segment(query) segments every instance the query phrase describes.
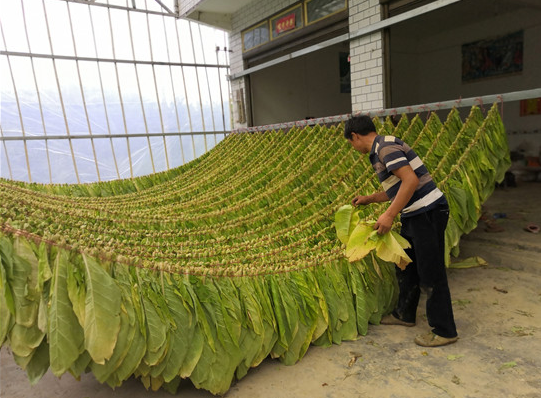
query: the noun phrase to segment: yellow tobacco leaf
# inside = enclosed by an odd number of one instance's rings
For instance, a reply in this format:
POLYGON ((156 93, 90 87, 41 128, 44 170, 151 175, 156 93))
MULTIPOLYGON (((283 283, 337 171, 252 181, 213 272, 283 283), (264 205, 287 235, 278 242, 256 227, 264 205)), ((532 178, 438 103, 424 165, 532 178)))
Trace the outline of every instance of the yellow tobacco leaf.
POLYGON ((361 260, 363 258, 376 248, 377 241, 374 238, 377 233, 373 228, 373 223, 372 225, 365 223, 359 223, 352 232, 347 243, 346 250, 346 255, 350 262, 361 260))
POLYGON ((394 263, 402 270, 413 260, 405 253, 404 248, 409 248, 410 246, 406 240, 393 230, 380 236, 376 245, 376 255, 383 260, 394 263))

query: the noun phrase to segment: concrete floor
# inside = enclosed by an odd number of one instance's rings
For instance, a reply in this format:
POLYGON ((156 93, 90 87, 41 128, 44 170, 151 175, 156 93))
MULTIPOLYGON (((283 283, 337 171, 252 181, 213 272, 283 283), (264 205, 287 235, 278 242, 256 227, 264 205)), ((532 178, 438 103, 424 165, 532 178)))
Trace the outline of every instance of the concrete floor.
MULTIPOLYGON (((464 269, 449 269, 448 273, 456 321, 460 338, 456 344, 444 347, 429 349, 416 346, 412 340, 418 334, 428 330, 422 301, 417 324, 412 329, 399 326, 370 326, 367 336, 329 348, 311 347, 305 357, 295 366, 286 366, 269 358, 230 388, 226 398, 289 397, 387 397, 416 398, 431 397, 541 397, 541 355, 541 235, 523 231, 530 221, 541 226, 541 183, 519 183, 519 187, 496 190, 486 204, 488 214, 505 213, 506 217, 494 221, 505 230, 497 233, 485 232, 484 222, 461 241, 461 258, 478 255, 488 261, 488 266, 464 269)), ((148 392, 138 380, 130 380, 115 390, 100 384, 89 373, 77 381, 68 374, 59 379, 48 372, 36 386, 30 386, 23 371, 18 368, 7 349, 2 347, 0 365, 0 398, 68 398, 144 397, 161 398, 172 396, 164 391, 148 392)), ((211 398, 210 392, 196 390, 187 380, 176 394, 186 398, 211 398)))

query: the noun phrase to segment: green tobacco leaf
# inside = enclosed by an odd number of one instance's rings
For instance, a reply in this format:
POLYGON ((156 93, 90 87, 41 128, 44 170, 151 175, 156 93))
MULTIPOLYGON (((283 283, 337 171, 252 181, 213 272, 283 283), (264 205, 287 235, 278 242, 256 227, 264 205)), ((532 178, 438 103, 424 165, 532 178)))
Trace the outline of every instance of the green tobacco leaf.
POLYGON ((294 338, 297 333, 299 325, 298 310, 294 302, 293 298, 286 282, 284 279, 280 278, 270 277, 270 285, 273 303, 274 311, 276 317, 279 339, 273 348, 272 357, 280 357, 288 348, 290 343, 294 338))
POLYGON ((235 372, 236 378, 240 379, 246 375, 248 371, 253 365, 256 357, 262 345, 263 341, 263 335, 257 335, 254 331, 250 330, 243 330, 239 342, 243 352, 243 359, 237 368, 235 372))
POLYGON ((69 258, 65 251, 60 251, 56 258, 53 276, 49 313, 48 335, 49 345, 50 366, 52 371, 56 376, 60 376, 68 370, 81 353, 83 349, 84 339, 84 332, 79 324, 72 307, 67 290, 67 269, 69 258))
POLYGON ((83 352, 72 365, 69 370, 69 372, 75 379, 80 380, 80 375, 84 372, 86 372, 88 367, 92 360, 90 356, 87 351, 83 351, 83 352))
MULTIPOLYGON (((0 294, 2 294, 7 309, 13 316, 15 313, 15 307, 12 289, 9 283, 9 279, 12 279, 13 275, 13 249, 10 241, 0 234, 0 294)), ((0 327, 6 327, 6 324, 0 327)), ((3 315, 0 319, 4 319, 3 315)))
POLYGON ((455 262, 452 262, 449 266, 449 268, 461 269, 478 267, 480 266, 484 266, 488 265, 487 261, 482 258, 478 256, 473 256, 463 260, 455 262))
POLYGON ((166 366, 162 373, 165 382, 170 382, 178 375, 185 358, 193 337, 195 325, 195 318, 188 310, 188 306, 184 301, 184 299, 179 291, 174 289, 170 278, 166 275, 165 292, 165 298, 174 320, 175 326, 171 333, 171 341, 166 366))
POLYGON ((48 283, 41 295, 38 311, 37 326, 42 332, 46 333, 48 329, 48 303, 50 295, 50 284, 48 283))
POLYGON ((4 292, 0 288, 0 346, 2 346, 8 334, 13 326, 14 322, 13 318, 8 308, 5 297, 4 292))
MULTIPOLYGON (((208 293, 205 285, 198 281, 192 285, 191 278, 184 280, 184 286, 192 299, 192 303, 196 317, 198 328, 205 335, 205 341, 212 350, 215 344, 215 337, 212 332, 213 325, 210 325, 209 321, 203 307, 202 302, 203 301, 208 299, 208 293)), ((208 315, 212 317, 212 314, 208 315)))
POLYGON ((317 318, 318 312, 316 303, 307 280, 301 272, 293 272, 287 285, 297 309, 299 315, 298 330, 294 338, 289 344, 287 350, 280 358, 286 365, 295 363, 303 357, 312 339, 313 334, 317 325, 317 318))
POLYGON ((3 244, 8 243, 7 239, 2 238, 0 241, 0 346, 3 344, 8 334, 14 323, 14 319, 13 314, 14 314, 13 299, 10 286, 9 286, 6 273, 6 269, 4 267, 4 255, 6 254, 3 250, 3 244))
POLYGON ((350 236, 355 227, 359 220, 358 210, 356 212, 352 205, 344 205, 336 212, 335 217, 335 226, 338 237, 343 244, 347 244, 350 236))
MULTIPOLYGON (((91 370, 98 381, 102 383, 109 380, 111 376, 120 366, 124 360, 130 348, 137 330, 134 326, 135 316, 133 308, 125 300, 125 298, 129 293, 122 289, 123 298, 120 315, 121 325, 116 346, 115 346, 113 354, 110 359, 105 362, 105 364, 97 364, 93 362, 90 365, 91 370)), ((119 385, 117 382, 111 386, 119 385)))
POLYGON ((364 335, 368 332, 368 324, 369 320, 377 306, 376 299, 371 287, 370 279, 366 275, 365 270, 358 266, 358 262, 350 266, 349 273, 350 278, 349 281, 350 288, 355 302, 355 310, 357 330, 359 334, 364 335))
POLYGON ((201 358, 203 352, 203 348, 205 337, 201 331, 200 325, 196 325, 191 343, 187 351, 179 373, 181 377, 185 378, 190 376, 201 358))
POLYGON ((11 277, 8 272, 7 279, 7 284, 11 287, 11 291, 13 299, 13 305, 15 313, 15 321, 16 323, 26 327, 31 327, 36 321, 39 305, 39 297, 32 293, 29 296, 29 292, 33 292, 29 285, 30 275, 32 272, 32 266, 28 261, 15 254, 13 256, 13 270, 11 277))
MULTIPOLYGON (((127 335, 128 341, 127 352, 121 354, 122 360, 114 373, 106 382, 112 386, 119 386, 125 380, 130 377, 140 364, 145 354, 147 345, 145 338, 141 331, 141 327, 139 323, 142 319, 136 314, 137 308, 132 297, 132 292, 133 286, 129 286, 128 278, 122 281, 125 285, 120 284, 123 298, 122 303, 127 312, 129 321, 129 327, 134 332, 127 335)), ((116 273, 117 278, 120 276, 127 277, 120 266, 116 273)), ((138 297, 136 303, 140 304, 138 297)))
POLYGON ((133 349, 138 347, 133 344, 136 340, 136 336, 140 331, 130 323, 130 319, 134 319, 133 308, 129 309, 129 305, 125 307, 123 302, 121 316, 121 328, 119 333, 117 345, 115 347, 114 352, 110 360, 106 361, 105 365, 92 365, 92 370, 98 380, 101 382, 107 377, 107 383, 112 387, 120 386, 126 377, 122 374, 124 370, 122 365, 128 365, 132 361, 127 357, 132 357, 138 361, 143 356, 136 350, 133 349), (95 374, 94 366, 98 367, 102 367, 102 373, 95 374))
POLYGON ((74 264, 68 263, 67 268, 68 268, 67 277, 67 291, 75 313, 81 326, 84 327, 85 317, 86 295, 86 291, 84 269, 74 264))
POLYGON ((86 278, 86 283, 85 320, 84 326, 85 348, 96 363, 102 364, 112 356, 120 328, 120 319, 121 297, 120 289, 109 275, 93 258, 83 255, 86 278))
POLYGON ((32 248, 31 243, 22 237, 19 237, 15 239, 13 247, 15 252, 20 258, 25 260, 29 266, 29 272, 27 275, 28 281, 28 285, 26 293, 27 298, 34 301, 39 301, 39 294, 40 290, 38 290, 42 284, 38 283, 38 272, 40 268, 39 261, 32 248))
POLYGON ((44 288, 44 284, 52 278, 52 272, 50 267, 48 258, 47 247, 43 241, 39 246, 38 257, 38 283, 37 290, 41 292, 44 288))
POLYGON ((155 307, 146 294, 143 297, 143 301, 147 326, 147 351, 143 360, 150 366, 156 365, 162 358, 168 342, 167 326, 163 320, 159 315, 155 307))
POLYGON ((11 330, 9 337, 10 346, 14 354, 23 357, 27 357, 39 346, 45 335, 38 327, 36 324, 29 328, 23 326, 16 323, 11 330))
POLYGON ((215 347, 211 348, 205 343, 201 357, 193 371, 190 378, 194 385, 198 388, 203 388, 209 390, 212 394, 219 395, 224 394, 228 389, 232 380, 234 370, 231 366, 229 357, 227 353, 217 337, 215 337, 215 347))
POLYGON ((35 385, 43 376, 47 371, 50 365, 49 360, 49 346, 46 340, 47 339, 43 339, 39 347, 35 351, 29 363, 27 364, 26 369, 27 375, 31 385, 35 385))

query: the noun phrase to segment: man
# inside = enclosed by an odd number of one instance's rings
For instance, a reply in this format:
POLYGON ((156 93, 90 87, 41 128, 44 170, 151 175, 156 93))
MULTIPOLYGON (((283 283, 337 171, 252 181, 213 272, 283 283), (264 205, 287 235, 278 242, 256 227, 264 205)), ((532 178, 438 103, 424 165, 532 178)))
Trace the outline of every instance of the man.
POLYGON ((396 272, 400 291, 397 305, 393 312, 382 319, 380 323, 390 325, 414 326, 416 321, 416 311, 419 300, 421 287, 427 291, 426 312, 429 324, 433 329, 429 334, 417 336, 414 341, 421 346, 433 347, 454 343, 458 339, 454 319, 445 266, 444 234, 448 219, 449 209, 445 196, 437 187, 425 166, 413 150, 401 140, 393 136, 379 136, 371 119, 367 115, 349 118, 345 125, 344 134, 354 149, 364 154, 368 153, 372 165, 384 190, 371 195, 355 197, 351 202, 355 206, 379 202, 392 201, 387 210, 379 216, 374 227, 380 235, 391 230, 394 218, 400 213, 402 222, 401 234, 412 246, 405 251, 413 261, 403 271, 396 267, 396 272))

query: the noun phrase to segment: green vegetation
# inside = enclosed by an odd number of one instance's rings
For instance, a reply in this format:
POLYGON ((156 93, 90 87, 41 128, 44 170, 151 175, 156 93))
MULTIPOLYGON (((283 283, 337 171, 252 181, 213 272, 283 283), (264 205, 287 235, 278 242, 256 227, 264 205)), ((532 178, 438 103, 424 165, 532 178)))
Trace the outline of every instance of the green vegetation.
MULTIPOLYGON (((380 186, 367 158, 353 151, 342 135, 342 127, 317 126, 276 132, 232 134, 210 152, 185 166, 163 173, 133 179, 80 185, 42 185, 0 180, 0 343, 9 345, 18 364, 25 370, 33 384, 50 368, 57 377, 69 371, 75 378, 89 369, 99 381, 116 387, 132 375, 139 377, 147 388, 176 391, 181 378, 190 378, 194 385, 220 395, 269 355, 291 365, 303 357, 310 344, 328 345, 355 338, 392 309, 396 296, 394 265, 376 256, 378 250, 351 264, 344 255, 345 246, 337 237, 334 222, 336 212, 357 194, 371 192, 380 186)), ((475 106, 464 123, 454 109, 443 124, 434 113, 424 124, 418 114, 411 121, 404 115, 396 127, 388 119, 376 125, 410 143, 417 150, 451 204, 451 217, 446 238, 449 253, 457 253, 460 236, 475 228, 483 204, 510 164, 505 132, 495 105, 485 117, 475 106)), ((359 220, 368 222, 386 206, 381 204, 364 207, 357 213, 359 220)))

